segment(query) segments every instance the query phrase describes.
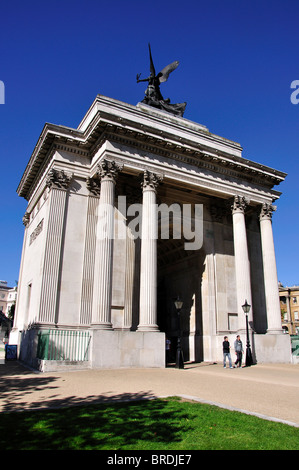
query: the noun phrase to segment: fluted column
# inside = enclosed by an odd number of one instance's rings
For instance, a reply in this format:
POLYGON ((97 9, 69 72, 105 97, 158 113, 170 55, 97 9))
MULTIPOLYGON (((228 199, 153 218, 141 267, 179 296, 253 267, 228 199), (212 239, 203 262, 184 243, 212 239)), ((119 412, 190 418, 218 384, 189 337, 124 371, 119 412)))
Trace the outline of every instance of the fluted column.
POLYGON ((138 330, 147 331, 158 331, 157 318, 157 219, 156 196, 156 189, 162 177, 146 171, 144 172, 143 189, 142 224, 141 255, 140 286, 140 314, 138 330))
POLYGON ((93 298, 94 276, 95 257, 96 247, 96 236, 97 222, 98 208, 100 196, 100 192, 101 182, 98 176, 91 178, 87 178, 86 183, 87 188, 89 191, 87 212, 85 241, 83 265, 83 269, 81 293, 81 298, 80 321, 81 324, 90 325, 92 318, 92 304, 93 298))
POLYGON ((287 315, 287 320, 291 327, 292 327, 291 323, 292 321, 290 305, 290 293, 288 290, 288 294, 286 296, 287 315))
MULTIPOLYGON (((245 220, 245 209, 248 202, 243 196, 235 196, 232 207, 233 227, 234 244, 235 264, 238 315, 238 329, 244 331, 246 328, 246 319, 243 311, 242 306, 246 300, 252 306, 251 284, 250 275, 250 265, 248 252, 247 239, 245 220)), ((248 321, 252 321, 252 307, 248 316, 248 321)))
POLYGON ((123 329, 127 329, 129 330, 132 326, 133 299, 134 278, 135 258, 135 241, 127 235, 126 242, 126 263, 125 284, 124 307, 123 329))
POLYGON ((263 262, 264 278, 265 292, 267 315, 267 320, 268 326, 267 333, 277 334, 278 333, 283 333, 281 321, 281 314, 279 297, 279 293, 277 273, 272 226, 272 212, 277 209, 271 204, 263 204, 260 215, 260 226, 263 262))
POLYGON ((92 313, 92 326, 101 329, 112 329, 111 318, 112 277, 113 249, 114 227, 114 208, 115 186, 117 174, 122 168, 113 161, 104 160, 99 166, 99 172, 98 174, 101 179, 101 192, 98 216, 96 250, 96 264, 94 286, 93 306, 92 313))
POLYGON ((67 190, 70 184, 71 176, 66 174, 63 170, 59 170, 51 169, 47 178, 47 185, 50 191, 49 198, 49 207, 46 242, 42 277, 41 294, 38 320, 42 323, 53 324, 58 321, 58 304, 57 306, 60 277, 61 262, 65 216, 67 197, 67 190))

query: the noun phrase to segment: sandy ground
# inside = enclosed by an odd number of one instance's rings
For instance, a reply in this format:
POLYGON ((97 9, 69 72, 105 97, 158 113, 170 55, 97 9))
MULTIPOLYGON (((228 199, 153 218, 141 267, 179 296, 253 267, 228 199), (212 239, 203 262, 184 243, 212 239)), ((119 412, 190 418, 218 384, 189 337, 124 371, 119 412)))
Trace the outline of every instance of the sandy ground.
POLYGON ((220 364, 186 364, 183 370, 169 367, 165 369, 117 369, 38 373, 25 367, 17 361, 9 361, 0 365, 0 412, 75 405, 82 403, 92 403, 110 401, 142 399, 178 395, 188 398, 246 412, 268 418, 285 422, 299 427, 299 365, 283 364, 259 364, 248 368, 226 369, 220 364))

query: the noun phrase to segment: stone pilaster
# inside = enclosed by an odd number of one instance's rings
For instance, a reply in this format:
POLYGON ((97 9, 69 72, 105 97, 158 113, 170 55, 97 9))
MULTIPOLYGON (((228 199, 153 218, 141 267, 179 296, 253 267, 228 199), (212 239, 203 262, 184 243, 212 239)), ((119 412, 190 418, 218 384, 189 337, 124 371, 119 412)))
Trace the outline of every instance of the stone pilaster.
POLYGON ((113 251, 114 223, 114 206, 116 178, 121 167, 113 161, 103 160, 98 169, 98 175, 101 180, 101 191, 98 215, 95 266, 92 318, 92 327, 100 329, 112 329, 111 318, 112 277, 113 251))
POLYGON ((145 171, 142 185, 143 189, 142 227, 141 254, 140 287, 140 314, 138 330, 145 331, 158 331, 157 320, 157 234, 158 230, 157 223, 156 189, 162 178, 158 175, 145 171))
MULTIPOLYGON (((243 332, 246 328, 246 321, 242 306, 245 302, 245 300, 252 306, 251 284, 250 275, 250 265, 248 252, 247 239, 245 220, 245 210, 248 203, 245 197, 237 195, 234 199, 232 206, 233 228, 235 262, 235 264, 237 298, 238 310, 238 329, 243 332)), ((251 321, 253 317, 252 312, 252 307, 247 318, 251 321)))
POLYGON ((67 192, 72 176, 67 174, 63 171, 53 169, 49 171, 46 183, 49 190, 49 208, 45 249, 42 277, 41 295, 38 320, 40 323, 53 324, 57 321, 56 317, 61 265, 66 205, 67 203, 67 192))
POLYGON ((277 334, 279 333, 283 333, 281 321, 281 314, 279 296, 276 262, 273 237, 272 224, 272 214, 276 207, 270 204, 263 204, 261 209, 260 218, 260 226, 263 262, 264 278, 265 292, 267 315, 267 320, 268 326, 267 333, 277 334))

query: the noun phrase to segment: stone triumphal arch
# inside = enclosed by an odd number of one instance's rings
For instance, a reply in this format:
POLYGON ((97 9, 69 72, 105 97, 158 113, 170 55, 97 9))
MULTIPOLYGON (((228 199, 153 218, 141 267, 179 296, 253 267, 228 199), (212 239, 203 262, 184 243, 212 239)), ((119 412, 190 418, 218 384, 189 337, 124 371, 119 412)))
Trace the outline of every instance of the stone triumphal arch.
POLYGON ((246 299, 251 306, 249 314, 250 336, 255 361, 290 361, 289 338, 282 332, 272 227, 273 204, 281 195, 274 187, 284 180, 286 174, 244 158, 239 144, 213 134, 204 126, 140 102, 136 107, 98 94, 77 129, 50 124, 45 125, 19 184, 18 194, 29 202, 23 221, 25 228, 16 313, 10 343, 19 344, 20 358, 33 366, 46 370, 63 366, 92 367, 165 367, 165 337, 170 338, 173 354, 180 329, 185 361, 216 361, 222 359, 222 339, 226 333, 232 342, 238 332, 245 339, 245 317, 241 306, 246 299), (173 305, 178 295, 184 301, 179 317, 173 305), (77 351, 71 355, 70 346, 77 351))

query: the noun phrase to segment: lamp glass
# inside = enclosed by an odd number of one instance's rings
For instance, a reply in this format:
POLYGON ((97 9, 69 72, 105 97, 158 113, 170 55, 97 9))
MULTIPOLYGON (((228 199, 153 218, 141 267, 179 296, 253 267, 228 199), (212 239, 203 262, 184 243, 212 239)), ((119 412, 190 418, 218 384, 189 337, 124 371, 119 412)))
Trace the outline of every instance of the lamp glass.
POLYGON ((245 314, 249 312, 251 307, 252 306, 248 304, 247 301, 248 300, 245 300, 245 304, 241 306, 243 307, 242 308, 245 314))
POLYGON ((175 302, 175 306, 177 310, 180 310, 181 309, 183 305, 183 301, 178 297, 175 301, 174 304, 175 302))

